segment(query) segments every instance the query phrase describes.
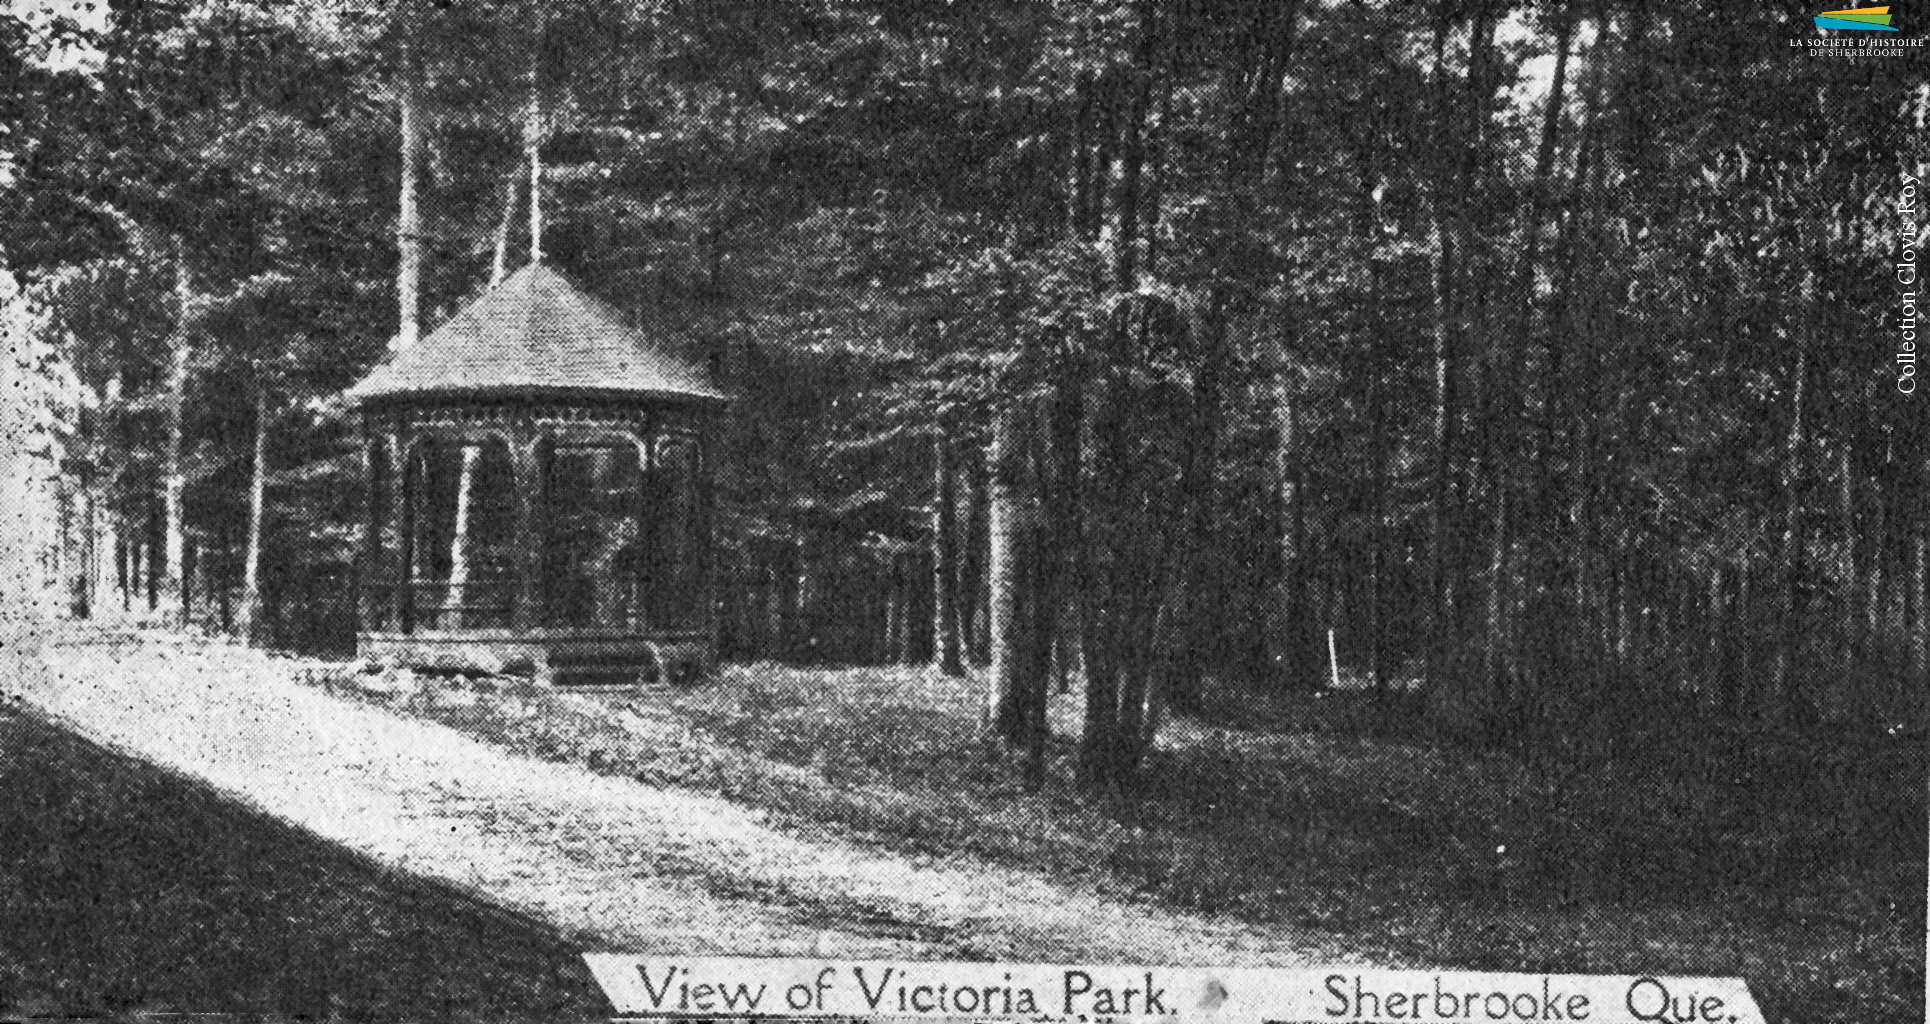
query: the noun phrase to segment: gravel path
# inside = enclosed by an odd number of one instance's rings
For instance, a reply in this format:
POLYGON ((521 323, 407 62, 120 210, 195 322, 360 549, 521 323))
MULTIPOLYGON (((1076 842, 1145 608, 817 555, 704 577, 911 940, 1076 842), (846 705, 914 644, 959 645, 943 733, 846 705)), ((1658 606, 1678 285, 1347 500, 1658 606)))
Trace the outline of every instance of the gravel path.
POLYGON ((292 665, 251 650, 142 636, 115 643, 49 645, 46 670, 7 681, 14 692, 96 741, 193 775, 258 808, 396 867, 454 883, 555 924, 589 949, 638 952, 903 958, 992 957, 1034 960, 1256 966, 1359 961, 1325 942, 1094 897, 1024 871, 967 861, 917 862, 834 836, 800 836, 722 798, 597 775, 577 767, 519 757, 440 726, 331 696, 295 680, 292 665))

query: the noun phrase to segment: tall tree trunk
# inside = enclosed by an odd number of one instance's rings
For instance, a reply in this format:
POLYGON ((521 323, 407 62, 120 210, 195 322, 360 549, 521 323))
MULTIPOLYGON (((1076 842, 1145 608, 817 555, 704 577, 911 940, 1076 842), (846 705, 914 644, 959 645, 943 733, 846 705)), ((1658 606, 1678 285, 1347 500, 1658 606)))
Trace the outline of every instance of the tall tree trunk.
POLYGON ((895 652, 898 610, 888 555, 885 563, 873 569, 865 593, 859 619, 868 627, 875 621, 881 620, 882 628, 875 632, 867 628, 864 635, 865 654, 878 662, 890 664, 895 662, 895 652), (873 620, 868 613, 875 613, 879 620, 873 620))
MULTIPOLYGON (((1780 520, 1782 581, 1778 602, 1778 642, 1764 712, 1778 717, 1790 713, 1797 698, 1795 674, 1803 670, 1799 663, 1804 613, 1802 593, 1806 544, 1803 532, 1800 495, 1805 444, 1805 403, 1808 372, 1808 330, 1799 327, 1795 365, 1792 371, 1789 427, 1779 479, 1781 498, 1780 520)), ((1807 303, 1815 293, 1814 271, 1806 273, 1801 293, 1807 303)))
MULTIPOLYGON (((1369 252, 1365 268, 1367 283, 1366 348, 1369 371, 1365 380, 1368 458, 1368 530, 1365 539, 1367 565, 1365 631, 1366 670, 1382 717, 1388 710, 1388 681, 1385 660, 1387 630, 1385 616, 1389 586, 1386 580, 1393 428, 1388 421, 1387 384, 1379 370, 1389 349, 1383 306, 1381 265, 1369 252)), ((1370 248, 1377 228, 1372 192, 1376 173, 1364 175, 1357 193, 1355 233, 1370 248)), ((1378 146, 1370 145, 1360 158, 1364 166, 1377 167, 1378 146)))
MULTIPOLYGON (((1044 429, 1033 462, 1039 512, 1033 538, 1031 625, 1027 716, 1023 731, 1027 757, 1026 780, 1035 789, 1045 782, 1047 747, 1051 732, 1049 708, 1055 651, 1069 660, 1076 631, 1070 628, 1078 617, 1068 613, 1068 595, 1083 588, 1075 575, 1084 571, 1084 539, 1080 485, 1080 431, 1083 409, 1083 384, 1077 362, 1059 364, 1054 385, 1040 417, 1044 429)), ((1067 667, 1061 663, 1061 691, 1067 667)))
POLYGON ((159 584, 162 605, 169 619, 179 625, 186 603, 184 566, 186 542, 185 503, 184 431, 192 323, 195 313, 183 246, 178 237, 173 241, 172 258, 175 281, 175 322, 169 337, 165 386, 166 445, 163 470, 163 532, 162 569, 159 584))
POLYGON ((98 548, 97 523, 94 513, 92 487, 83 479, 73 479, 71 492, 73 501, 72 520, 74 525, 70 583, 72 596, 70 614, 77 619, 87 619, 93 616, 94 604, 93 583, 96 573, 95 559, 98 548))
POLYGON ((943 674, 954 677, 964 676, 959 619, 959 565, 956 475, 950 439, 941 427, 934 438, 934 491, 932 525, 934 659, 943 674))
POLYGON ((1839 537, 1837 575, 1840 600, 1838 607, 1838 627, 1840 650, 1839 671, 1846 674, 1855 670, 1863 658, 1866 637, 1862 634, 1861 625, 1864 620, 1861 605, 1865 592, 1862 579, 1862 569, 1866 560, 1855 500, 1855 470, 1851 444, 1844 442, 1839 449, 1838 513, 1839 537))
MULTIPOLYGON (((1703 613, 1700 622, 1702 635, 1696 650, 1700 666, 1694 675, 1705 681, 1718 679, 1721 673, 1723 661, 1724 611, 1724 567, 1719 561, 1707 570, 1705 592, 1702 596, 1703 613)), ((1705 685, 1694 684, 1692 676, 1692 686, 1699 699, 1706 699, 1705 685)))
POLYGON ((1026 627, 1024 708, 1020 709, 1026 718, 1019 730, 1025 756, 1025 776, 1027 785, 1035 789, 1044 784, 1050 731, 1049 710, 1052 674, 1052 656, 1060 588, 1059 569, 1061 560, 1053 525, 1053 517, 1043 514, 1035 516, 1028 543, 1033 554, 1027 567, 1029 598, 1025 603, 1026 627))
MULTIPOLYGON (((1432 200, 1430 234, 1436 260, 1430 278, 1432 361, 1431 402, 1431 499, 1429 503, 1429 546, 1425 608, 1425 683, 1432 701, 1450 700, 1448 656, 1452 614, 1447 577, 1447 551, 1455 432, 1451 390, 1453 381, 1456 260, 1456 195, 1451 191, 1432 200)), ((1436 21, 1433 34, 1434 96, 1434 124, 1447 125, 1449 107, 1444 47, 1449 27, 1445 8, 1436 21)))
POLYGON ((1490 700, 1508 701, 1520 696, 1504 677, 1517 671, 1512 630, 1505 621, 1504 611, 1514 605, 1515 581, 1510 573, 1513 536, 1511 508, 1517 482, 1515 470, 1527 460, 1522 422, 1532 335, 1536 321, 1536 296, 1542 232, 1550 203, 1549 184, 1557 151, 1574 17, 1564 9, 1556 14, 1556 62, 1545 107, 1528 199, 1522 218, 1523 245, 1514 275, 1515 306, 1508 350, 1498 360, 1502 382, 1512 382, 1510 387, 1494 389, 1491 463, 1493 467, 1490 510, 1484 657, 1485 689, 1490 700))
POLYGON ((12 670, 14 636, 6 624, 15 615, 37 606, 42 596, 35 591, 37 553, 34 540, 41 511, 34 506, 32 494, 36 467, 32 453, 35 423, 41 414, 33 381, 31 339, 14 334, 15 304, 20 301, 11 274, 0 268, 0 372, 0 632, 0 670, 12 670))
POLYGON ((1166 677, 1160 688, 1176 711, 1199 712, 1205 666, 1211 649, 1212 605, 1206 596, 1217 587, 1210 577, 1215 505, 1213 492, 1217 471, 1223 385, 1230 312, 1227 295, 1217 286, 1209 297, 1194 355, 1195 376, 1183 453, 1179 498, 1183 508, 1179 584, 1172 612, 1179 642, 1175 649, 1164 652, 1166 677))
POLYGON ((109 524, 110 532, 109 537, 114 566, 112 592, 118 595, 121 613, 128 613, 131 609, 131 576, 130 541, 123 531, 119 530, 120 520, 119 514, 113 514, 109 524))
POLYGON ((1425 603, 1426 685, 1434 698, 1446 698, 1449 684, 1448 648, 1453 614, 1447 574, 1447 565, 1454 435, 1451 387, 1453 360, 1452 302, 1451 289, 1454 253, 1447 233, 1434 228, 1438 262, 1432 277, 1433 324, 1430 426, 1431 470, 1429 511, 1429 546, 1425 603))
POLYGON ((1908 632, 1912 627, 1912 599, 1909 592, 1912 555, 1911 525, 1905 511, 1909 504, 1906 496, 1886 495, 1885 506, 1887 519, 1881 563, 1882 577, 1880 635, 1884 637, 1884 659, 1886 667, 1917 668, 1912 662, 1908 632))
POLYGON ((528 208, 530 256, 531 264, 540 263, 543 257, 542 237, 543 233, 541 148, 544 131, 534 59, 532 57, 531 90, 526 111, 525 144, 528 170, 529 198, 528 208))
POLYGON ((138 614, 142 599, 144 568, 146 562, 145 527, 130 517, 122 547, 125 556, 124 591, 123 598, 124 610, 138 614))
POLYGON ((394 347, 403 350, 413 345, 419 338, 423 232, 419 203, 420 183, 425 144, 419 93, 422 87, 420 61, 415 51, 419 41, 407 40, 398 87, 398 101, 400 117, 401 170, 397 229, 398 263, 397 276, 398 326, 394 347))
POLYGON ((960 611, 961 637, 967 658, 979 668, 990 665, 989 625, 990 613, 988 561, 990 549, 989 530, 990 508, 988 473, 982 451, 966 459, 964 470, 966 487, 964 541, 961 553, 960 611))
POLYGON ((185 624, 193 624, 195 616, 194 596, 196 575, 201 571, 201 555, 200 546, 190 537, 184 548, 184 556, 182 562, 182 580, 181 621, 185 624))
MULTIPOLYGON (((234 628, 232 591, 225 575, 215 574, 211 582, 214 587, 214 598, 219 610, 219 626, 222 632, 233 635, 234 628)), ((222 551, 231 549, 232 532, 224 530, 222 536, 222 551)))
POLYGON ((1606 2, 1596 0, 1593 13, 1597 38, 1590 58, 1574 166, 1567 183, 1564 218, 1560 219, 1545 347, 1543 433, 1539 509, 1542 515, 1544 582, 1552 606, 1543 630, 1551 650, 1546 663, 1551 677, 1577 681, 1566 689, 1588 695, 1598 663, 1591 638, 1592 593, 1588 589, 1592 535, 1586 516, 1563 516, 1563 510, 1588 508, 1589 463, 1585 451, 1592 420, 1587 411, 1585 383, 1594 378, 1586 371, 1601 341, 1590 333, 1602 319, 1594 315, 1603 284, 1590 265, 1599 259, 1603 154, 1606 143, 1605 116, 1610 18, 1606 2))
MULTIPOLYGON (((1107 351, 1104 392, 1093 420, 1095 444, 1092 497, 1082 532, 1091 542, 1081 556, 1102 564, 1081 586, 1088 675, 1088 698, 1080 754, 1080 776, 1087 785, 1116 791, 1130 789, 1159 721, 1165 678, 1157 662, 1177 631, 1179 609, 1172 606, 1184 563, 1156 541, 1159 534, 1187 528, 1172 486, 1133 454, 1154 424, 1134 421, 1142 404, 1129 370, 1147 363, 1152 325, 1149 302, 1122 303, 1115 321, 1100 333, 1107 351)), ((1119 116, 1114 118, 1117 158, 1108 229, 1103 235, 1112 264, 1113 289, 1122 297, 1141 290, 1143 235, 1160 214, 1146 196, 1146 172, 1156 84, 1173 69, 1160 60, 1169 35, 1164 8, 1150 0, 1135 4, 1137 38, 1130 72, 1118 77, 1119 116)))
MULTIPOLYGON (((1387 668, 1384 662, 1386 624, 1384 620, 1387 587, 1385 553, 1388 542, 1391 445, 1382 385, 1377 375, 1368 385, 1370 389, 1369 413, 1371 493, 1369 534, 1366 539, 1368 562, 1366 633, 1367 669, 1377 704, 1386 709, 1388 694, 1387 668)), ((1383 347, 1377 343, 1374 347, 1378 352, 1383 347)))
POLYGON ((1173 628, 1181 559, 1165 538, 1185 528, 1176 487, 1146 446, 1176 444, 1175 436, 1153 437, 1148 431, 1172 431, 1173 425, 1144 417, 1154 399, 1139 384, 1131 370, 1149 349, 1147 303, 1132 303, 1106 333, 1106 349, 1096 355, 1102 374, 1090 419, 1090 483, 1082 499, 1085 570, 1079 582, 1088 671, 1086 717, 1080 752, 1080 776, 1088 786, 1118 792, 1131 790, 1159 723, 1163 699, 1157 671, 1158 651, 1173 628))
POLYGON ((1913 610, 1910 620, 1908 643, 1909 676, 1920 692, 1930 687, 1930 588, 1930 539, 1919 529, 1911 542, 1908 604, 1913 610))
POLYGON ((1029 743, 1036 716, 1033 705, 1045 691, 1032 648, 1037 640, 1032 619, 1036 600, 1036 552, 1030 549, 1037 523, 1031 513, 1033 496, 1026 493, 1024 426, 1020 409, 1000 409, 995 415, 989 457, 989 536, 991 592, 991 725, 995 735, 1019 747, 1029 743))
POLYGON ((521 164, 512 169, 505 181, 502 211, 495 232, 489 287, 493 287, 504 279, 508 271, 509 250, 515 214, 521 195, 521 183, 526 175, 526 168, 521 164))
POLYGON ((1013 448, 1015 444, 1014 412, 1003 410, 995 412, 988 458, 988 503, 989 655, 991 665, 987 712, 995 732, 1003 736, 1009 727, 1008 720, 1014 709, 1014 693, 1018 678, 1019 526, 1013 448))
POLYGON ((892 576, 891 593, 898 609, 895 617, 897 624, 893 662, 900 665, 912 662, 913 648, 913 622, 911 592, 911 568, 912 560, 908 554, 900 552, 893 555, 890 564, 892 576))
POLYGON ((248 643, 255 642, 262 609, 261 577, 260 573, 265 515, 265 486, 267 471, 268 403, 265 389, 258 389, 255 399, 255 419, 252 441, 251 475, 249 488, 248 527, 243 567, 242 593, 237 621, 238 634, 248 643))
POLYGON ((165 563, 165 511, 163 507, 151 504, 148 509, 143 541, 144 559, 142 567, 147 609, 151 614, 160 610, 163 592, 162 581, 166 570, 165 563))
POLYGON ((1300 441, 1301 370, 1294 360, 1284 326, 1276 347, 1275 393, 1274 402, 1276 448, 1274 461, 1275 495, 1279 510, 1278 586, 1270 601, 1276 621, 1272 671, 1280 684, 1298 688, 1310 685, 1318 678, 1318 660, 1312 614, 1307 594, 1312 572, 1305 536, 1305 496, 1303 492, 1300 441))
POLYGON ((1508 474, 1502 447, 1507 434, 1504 414, 1518 382, 1505 376, 1508 330, 1495 328, 1491 306, 1497 265, 1493 247, 1485 243, 1489 226, 1477 217, 1502 186, 1488 141, 1489 109, 1498 80, 1494 72, 1494 36, 1499 12, 1493 3, 1476 3, 1470 34, 1463 112, 1466 122, 1459 141, 1455 224, 1464 278, 1462 307, 1466 315, 1465 330, 1477 346, 1468 363, 1472 469, 1466 510, 1473 544, 1481 553, 1469 552, 1465 560, 1471 571, 1476 557, 1482 559, 1478 573, 1470 572, 1470 581, 1478 580, 1481 616, 1477 638, 1480 674, 1463 680, 1459 697, 1477 715, 1490 716, 1497 707, 1504 650, 1503 617, 1508 600, 1506 569, 1508 474), (1485 496, 1491 515, 1477 523, 1477 503, 1485 496))
POLYGON ((1130 541, 1116 521, 1126 452, 1124 442, 1126 428, 1119 411, 1123 398, 1116 353, 1103 353, 1098 367, 1099 387, 1089 417, 1092 442, 1088 487, 1082 483, 1079 528, 1083 540, 1077 552, 1076 585, 1087 679, 1079 762, 1080 777, 1089 787, 1118 786, 1123 781, 1119 776, 1121 673, 1132 657, 1117 623, 1123 612, 1119 606, 1131 597, 1121 585, 1124 577, 1119 564, 1130 541))

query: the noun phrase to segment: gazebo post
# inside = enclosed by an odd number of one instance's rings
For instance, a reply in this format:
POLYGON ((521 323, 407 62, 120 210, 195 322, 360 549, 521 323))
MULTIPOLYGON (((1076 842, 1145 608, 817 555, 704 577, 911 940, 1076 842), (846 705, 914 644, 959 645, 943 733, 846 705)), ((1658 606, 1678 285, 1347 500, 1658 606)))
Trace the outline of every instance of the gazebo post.
POLYGON ((391 420, 380 427, 381 457, 386 460, 387 490, 382 521, 376 525, 385 540, 379 562, 380 578, 390 583, 385 617, 391 629, 407 629, 410 624, 410 548, 413 538, 413 528, 406 448, 398 426, 391 420))
POLYGON ((540 522, 544 482, 541 478, 540 435, 533 427, 520 427, 514 432, 512 453, 515 496, 514 527, 515 540, 513 626, 520 633, 526 634, 542 624, 542 606, 543 536, 540 522))
POLYGON ((358 622, 369 622, 380 618, 378 609, 383 597, 380 591, 368 585, 369 581, 385 579, 383 532, 388 513, 389 492, 395 488, 388 472, 390 467, 386 446, 386 435, 377 431, 375 418, 365 412, 362 418, 366 472, 365 479, 369 481, 365 522, 365 532, 358 584, 358 622))
POLYGON ((401 469, 399 480, 397 567, 397 620, 403 633, 413 633, 418 625, 415 577, 417 558, 416 546, 418 538, 417 519, 422 501, 420 490, 427 484, 413 455, 417 440, 413 430, 405 426, 399 426, 395 434, 395 446, 401 469))
POLYGON ((720 589, 718 580, 714 539, 715 517, 715 494, 711 463, 711 441, 707 430, 697 438, 695 446, 696 467, 692 477, 695 490, 693 506, 700 609, 699 621, 707 639, 703 672, 708 674, 715 670, 721 642, 722 623, 718 611, 720 589))

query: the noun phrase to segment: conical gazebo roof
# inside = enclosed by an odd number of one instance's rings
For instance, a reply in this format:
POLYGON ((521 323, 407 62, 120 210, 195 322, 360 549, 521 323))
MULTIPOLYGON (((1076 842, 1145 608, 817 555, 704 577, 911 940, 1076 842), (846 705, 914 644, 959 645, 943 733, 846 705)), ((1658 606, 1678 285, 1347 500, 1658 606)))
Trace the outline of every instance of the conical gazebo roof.
POLYGON ((726 400, 699 366, 629 326, 616 309, 582 291, 545 263, 533 262, 499 283, 418 343, 394 355, 345 392, 354 403, 407 396, 495 396, 531 394, 658 398, 719 402, 726 400))

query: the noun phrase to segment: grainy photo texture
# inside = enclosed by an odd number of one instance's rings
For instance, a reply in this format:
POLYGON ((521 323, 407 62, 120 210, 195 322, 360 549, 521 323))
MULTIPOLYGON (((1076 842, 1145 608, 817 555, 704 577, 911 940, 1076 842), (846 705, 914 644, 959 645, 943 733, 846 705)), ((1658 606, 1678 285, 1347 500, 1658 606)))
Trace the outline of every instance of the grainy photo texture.
MULTIPOLYGON (((0 554, 0 1017, 217 1013, 244 1019, 597 1021, 613 1014, 580 954, 1446 970, 1742 978, 1770 1022, 1923 1020, 1930 627, 1930 402, 1919 367, 1930 6, 1574 0, 3 0, 0 97, 0 554)), ((1642 1020, 1701 1019, 1663 997, 1642 1020)))

